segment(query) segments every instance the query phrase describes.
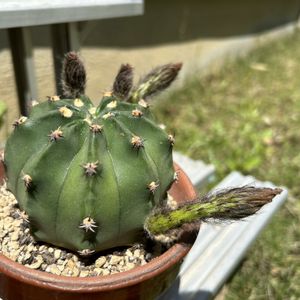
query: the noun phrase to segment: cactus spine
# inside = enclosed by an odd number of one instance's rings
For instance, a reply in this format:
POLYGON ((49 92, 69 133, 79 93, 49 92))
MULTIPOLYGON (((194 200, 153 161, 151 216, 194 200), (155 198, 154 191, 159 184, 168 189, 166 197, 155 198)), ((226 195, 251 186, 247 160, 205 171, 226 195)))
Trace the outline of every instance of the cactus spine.
MULTIPOLYGON (((47 101, 34 106, 28 118, 22 117, 14 123, 14 131, 7 142, 5 153, 5 162, 8 179, 8 188, 15 194, 20 206, 29 216, 32 233, 37 240, 44 241, 85 254, 117 246, 130 244, 139 240, 145 219, 154 206, 162 203, 170 186, 174 179, 174 173, 172 157, 172 146, 167 133, 155 124, 147 102, 136 94, 132 98, 132 66, 122 65, 113 86, 113 91, 105 94, 98 107, 94 107, 91 101, 84 94, 86 74, 83 65, 77 54, 69 52, 65 58, 62 77, 65 99, 55 96, 49 97, 47 101)), ((172 74, 161 83, 168 86, 175 78, 180 68, 176 67, 175 72, 170 65, 159 69, 169 69, 172 74)), ((156 89, 161 90, 159 82, 155 81, 156 89)), ((138 94, 145 96, 146 88, 142 88, 144 92, 138 94)), ((156 75, 152 71, 151 80, 156 75)), ((147 85, 147 79, 142 82, 147 85)), ((153 84, 150 84, 153 94, 153 84)))

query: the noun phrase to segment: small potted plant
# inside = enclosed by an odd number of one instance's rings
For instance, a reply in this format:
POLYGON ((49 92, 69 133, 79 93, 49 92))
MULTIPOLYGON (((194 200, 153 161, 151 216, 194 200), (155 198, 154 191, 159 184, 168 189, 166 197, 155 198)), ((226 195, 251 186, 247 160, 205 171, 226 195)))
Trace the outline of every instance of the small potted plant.
MULTIPOLYGON (((64 95, 51 97, 46 101, 33 106, 29 118, 23 116, 14 122, 14 130, 6 145, 4 159, 8 190, 12 192, 18 202, 12 206, 32 237, 29 245, 38 244, 38 249, 49 247, 47 254, 66 249, 83 262, 97 259, 99 253, 145 241, 150 239, 159 244, 167 245, 167 250, 159 256, 140 266, 126 272, 105 276, 71 277, 66 274, 59 275, 41 271, 37 266, 39 254, 37 249, 29 268, 1 255, 0 262, 1 279, 0 290, 4 299, 153 299, 166 288, 175 277, 182 259, 190 248, 185 233, 198 230, 201 221, 209 219, 240 219, 253 214, 280 193, 280 189, 246 187, 227 189, 198 198, 190 182, 182 170, 172 162, 172 151, 175 140, 173 135, 166 133, 155 121, 150 110, 148 99, 166 88, 173 82, 181 68, 181 64, 170 64, 158 67, 145 76, 137 85, 133 87, 133 71, 130 65, 122 65, 113 85, 112 91, 106 93, 96 108, 85 94, 86 72, 77 53, 71 52, 65 56, 62 78, 64 95)), ((23 255, 24 251, 20 250, 18 255, 23 255)))

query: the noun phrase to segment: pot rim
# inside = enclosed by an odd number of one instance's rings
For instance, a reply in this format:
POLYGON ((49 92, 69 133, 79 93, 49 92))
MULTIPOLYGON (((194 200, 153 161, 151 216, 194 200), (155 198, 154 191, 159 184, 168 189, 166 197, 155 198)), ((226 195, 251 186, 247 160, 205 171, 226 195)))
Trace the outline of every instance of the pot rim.
MULTIPOLYGON (((53 290, 66 292, 70 291, 75 292, 91 292, 107 291, 127 287, 142 282, 163 272, 182 259, 188 252, 191 248, 191 244, 176 243, 164 253, 142 266, 135 267, 134 269, 110 275, 90 277, 75 277, 53 274, 43 271, 31 269, 0 254, 0 272, 7 276, 19 281, 39 287, 53 290)), ((190 180, 183 170, 174 162, 175 170, 180 172, 179 184, 187 190, 188 198, 191 200, 196 197, 196 192, 190 180)))

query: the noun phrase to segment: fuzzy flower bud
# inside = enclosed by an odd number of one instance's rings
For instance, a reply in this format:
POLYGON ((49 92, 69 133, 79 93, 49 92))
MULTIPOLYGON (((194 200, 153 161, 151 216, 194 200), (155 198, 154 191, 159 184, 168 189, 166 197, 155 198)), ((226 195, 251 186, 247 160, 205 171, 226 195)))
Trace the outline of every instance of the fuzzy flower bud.
POLYGON ((176 236, 180 237, 184 227, 185 231, 188 223, 190 230, 195 230, 201 221, 217 220, 222 221, 227 221, 241 219, 245 218, 254 214, 267 203, 271 202, 274 197, 282 192, 282 190, 278 188, 258 188, 249 186, 235 188, 223 189, 215 192, 209 193, 202 197, 179 206, 174 211, 170 208, 157 208, 147 220, 146 219, 145 229, 152 237, 156 235, 172 233, 173 236, 176 230, 176 236))
POLYGON ((132 94, 131 98, 131 102, 137 102, 141 99, 144 99, 153 95, 167 88, 176 78, 182 66, 181 62, 174 64, 168 64, 157 67, 154 69, 143 78, 141 80, 139 84, 135 89, 132 94))
POLYGON ((64 96, 74 98, 80 97, 80 95, 83 95, 85 91, 86 81, 86 72, 83 63, 76 52, 70 52, 65 55, 63 63, 62 76, 61 74, 63 92, 64 96))

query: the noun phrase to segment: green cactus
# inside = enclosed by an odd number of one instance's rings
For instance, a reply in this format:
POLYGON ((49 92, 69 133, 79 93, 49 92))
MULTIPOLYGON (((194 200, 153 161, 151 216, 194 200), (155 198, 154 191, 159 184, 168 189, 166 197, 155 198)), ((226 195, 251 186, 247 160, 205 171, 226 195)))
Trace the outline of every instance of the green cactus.
MULTIPOLYGON (((85 72, 81 62, 76 54, 70 52, 66 57, 64 64, 63 81, 64 93, 70 99, 61 99, 57 96, 49 97, 48 101, 33 106, 29 118, 22 117, 14 123, 14 131, 8 140, 5 151, 5 162, 8 180, 8 187, 16 197, 21 208, 26 211, 30 218, 31 230, 36 240, 42 240, 63 247, 87 253, 121 245, 130 244, 138 240, 146 217, 154 206, 162 202, 166 197, 166 193, 174 179, 174 171, 172 157, 173 136, 169 135, 154 122, 147 102, 141 98, 147 89, 137 97, 129 101, 132 84, 132 67, 123 64, 116 78, 112 91, 105 94, 98 107, 94 107, 91 101, 84 95, 85 81, 85 72)), ((168 85, 177 75, 181 65, 170 65, 159 68, 169 73, 170 78, 164 79, 163 84, 168 85)), ((160 83, 150 82, 149 88, 159 89, 160 83)))
POLYGON ((281 190, 262 189, 243 187, 209 195, 174 209, 169 207, 166 200, 168 190, 177 177, 173 167, 172 150, 174 143, 174 135, 168 134, 155 123, 147 101, 149 97, 166 88, 174 81, 182 64, 169 64, 156 68, 144 77, 137 86, 133 88, 133 71, 131 65, 122 65, 113 85, 112 92, 105 93, 97 108, 84 94, 86 74, 83 64, 76 53, 71 52, 66 55, 63 66, 62 81, 64 99, 57 96, 48 97, 48 101, 33 106, 29 118, 22 117, 13 123, 14 131, 7 141, 4 161, 8 178, 7 185, 16 197, 20 207, 28 214, 32 233, 35 239, 73 250, 85 255, 109 248, 131 244, 140 240, 144 229, 151 238, 163 241, 161 235, 170 236, 165 241, 174 241, 180 237, 182 230, 190 230, 198 227, 200 221, 211 218, 226 219, 236 219, 245 217, 254 213, 262 206, 272 200, 281 190))

